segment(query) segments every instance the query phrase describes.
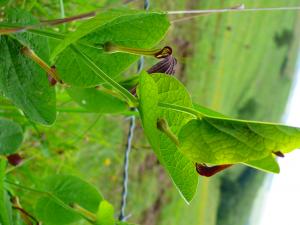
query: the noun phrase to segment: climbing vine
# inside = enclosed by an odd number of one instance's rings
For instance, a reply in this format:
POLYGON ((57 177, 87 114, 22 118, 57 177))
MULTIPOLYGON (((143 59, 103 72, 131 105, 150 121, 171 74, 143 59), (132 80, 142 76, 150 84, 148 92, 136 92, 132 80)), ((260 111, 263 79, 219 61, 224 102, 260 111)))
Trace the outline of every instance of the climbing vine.
MULTIPOLYGON (((185 201, 190 203, 196 191, 199 175, 208 177, 237 164, 243 164, 266 172, 279 173, 279 165, 275 159, 300 147, 300 129, 279 124, 241 120, 228 117, 193 102, 190 95, 183 84, 173 76, 177 61, 171 47, 159 44, 169 30, 171 23, 170 16, 187 13, 174 11, 170 12, 160 12, 117 8, 49 21, 40 21, 28 12, 19 8, 8 7, 3 9, 4 15, 0 24, 0 88, 2 96, 8 101, 8 105, 17 108, 22 112, 22 117, 33 124, 54 125, 57 115, 56 96, 57 86, 67 93, 73 100, 87 112, 95 112, 103 114, 125 114, 130 116, 130 128, 126 147, 122 203, 119 221, 115 219, 115 209, 94 186, 73 175, 53 175, 44 180, 42 189, 35 189, 24 186, 7 176, 9 164, 16 166, 23 160, 17 153, 26 132, 17 120, 0 116, 0 222, 4 225, 15 224, 13 215, 16 211, 26 224, 70 224, 82 219, 97 225, 130 224, 125 221, 125 209, 127 192, 129 152, 136 118, 141 121, 145 135, 157 157, 185 201), (20 189, 36 194, 35 213, 30 213, 22 206, 16 193, 20 189), (74 32, 59 33, 49 27, 78 20, 82 21, 74 32), (120 75, 139 60, 139 65, 137 73, 124 80, 120 75), (141 56, 150 57, 156 60, 153 66, 144 70, 141 56)), ((224 10, 187 12, 201 14, 247 10, 240 6, 224 10)), ((148 9, 149 4, 147 0, 144 9, 148 9)), ((65 11, 61 8, 63 18, 65 11)))

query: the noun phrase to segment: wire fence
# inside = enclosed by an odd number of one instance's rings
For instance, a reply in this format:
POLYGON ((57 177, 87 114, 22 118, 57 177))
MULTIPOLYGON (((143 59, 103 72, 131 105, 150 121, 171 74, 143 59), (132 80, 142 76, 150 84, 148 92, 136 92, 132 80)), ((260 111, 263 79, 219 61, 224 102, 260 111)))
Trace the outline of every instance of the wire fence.
MULTIPOLYGON (((121 204, 119 218, 120 221, 126 221, 130 215, 126 216, 125 212, 127 203, 128 191, 129 171, 129 166, 130 154, 132 146, 132 141, 134 133, 135 127, 135 120, 136 120, 135 116, 130 116, 129 119, 129 129, 128 133, 126 146, 125 151, 123 167, 123 178, 122 189, 121 204)), ((145 57, 141 56, 138 62, 137 69, 137 73, 141 72, 144 66, 144 58, 145 57)), ((144 0, 144 10, 148 10, 150 6, 150 0, 144 0)), ((134 107, 132 110, 136 110, 134 107)))

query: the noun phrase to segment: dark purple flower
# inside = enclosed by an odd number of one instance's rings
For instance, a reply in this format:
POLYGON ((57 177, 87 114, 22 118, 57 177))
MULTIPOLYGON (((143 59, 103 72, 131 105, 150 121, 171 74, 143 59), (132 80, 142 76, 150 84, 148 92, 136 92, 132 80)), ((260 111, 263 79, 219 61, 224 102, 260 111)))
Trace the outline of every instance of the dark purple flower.
MULTIPOLYGON (((176 57, 175 59, 172 55, 170 55, 164 58, 156 64, 149 69, 147 70, 148 74, 158 73, 162 73, 170 75, 174 75, 175 73, 175 67, 177 63, 176 57)), ((134 95, 136 95, 136 87, 134 87, 129 91, 134 95)), ((168 47, 169 48, 171 49, 172 48, 168 47)))
POLYGON ((23 158, 18 154, 10 154, 12 155, 8 155, 7 158, 7 159, 9 163, 10 164, 14 166, 16 166, 20 164, 23 160, 23 158))
POLYGON ((174 75, 175 71, 175 67, 177 63, 177 60, 171 55, 170 55, 165 58, 164 58, 156 64, 146 71, 150 74, 155 73, 164 73, 170 75, 174 75))
POLYGON ((282 158, 286 156, 280 151, 276 151, 272 153, 279 157, 283 157, 282 158))
POLYGON ((210 167, 205 165, 206 164, 202 164, 196 163, 196 169, 199 175, 203 176, 210 177, 216 174, 217 173, 222 171, 232 166, 232 164, 227 164, 214 166, 210 167))

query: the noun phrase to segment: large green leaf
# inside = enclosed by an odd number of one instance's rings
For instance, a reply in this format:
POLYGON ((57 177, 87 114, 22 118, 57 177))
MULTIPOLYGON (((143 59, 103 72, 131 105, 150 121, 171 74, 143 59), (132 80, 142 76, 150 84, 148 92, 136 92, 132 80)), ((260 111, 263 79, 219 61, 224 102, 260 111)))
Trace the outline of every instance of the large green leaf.
POLYGON ((114 113, 123 112, 127 110, 128 110, 128 106, 125 102, 114 96, 103 91, 99 90, 95 88, 82 88, 72 87, 67 89, 68 94, 81 106, 91 112, 102 113, 114 113))
POLYGON ((205 116, 200 119, 194 119, 190 121, 184 126, 180 132, 179 137, 182 152, 195 162, 217 164, 226 164, 246 162, 257 160, 261 160, 269 156, 274 152, 279 151, 286 153, 300 147, 300 129, 276 124, 236 120, 230 119, 208 117, 205 116))
MULTIPOLYGON (((279 173, 280 169, 279 170, 279 166, 274 156, 270 155, 265 158, 257 160, 245 162, 242 164, 252 167, 256 169, 262 170, 266 172, 279 173)), ((194 108, 202 114, 206 115, 207 116, 215 117, 219 118, 230 119, 230 118, 220 113, 207 108, 199 105, 194 104, 194 108)))
POLYGON ((12 225, 12 210, 11 205, 8 194, 4 187, 5 171, 7 163, 7 161, 3 159, 0 159, 0 224, 3 225, 12 225))
POLYGON ((53 197, 47 196, 41 197, 38 201, 36 207, 36 214, 39 220, 43 222, 43 224, 48 225, 58 225, 69 224, 77 221, 81 219, 81 216, 75 212, 68 206, 71 204, 77 204, 81 207, 95 214, 102 199, 101 194, 97 190, 97 189, 86 182, 77 177, 73 176, 63 175, 57 175, 52 177, 51 177, 45 181, 45 190, 53 197), (60 201, 65 205, 59 204, 60 201))
POLYGON ((114 212, 114 208, 110 203, 105 200, 102 200, 100 204, 98 209, 97 216, 96 224, 99 225, 115 225, 114 212))
POLYGON ((173 142, 163 133, 158 131, 156 126, 158 118, 163 118, 167 120, 170 126, 170 128, 174 134, 177 134, 182 126, 190 119, 190 116, 179 112, 175 112, 158 108, 158 102, 163 101, 169 103, 176 103, 188 106, 192 106, 191 100, 183 85, 173 77, 161 74, 154 74, 151 76, 144 72, 141 75, 139 91, 140 107, 139 109, 145 132, 151 144, 159 159, 171 177, 176 186, 186 201, 189 202, 193 197, 197 188, 198 180, 194 164, 181 153, 173 142))
MULTIPOLYGON (((48 40, 46 37, 29 32, 19 32, 13 35, 20 42, 31 49, 42 59, 48 63, 49 61, 50 54, 48 40)), ((29 12, 20 8, 7 8, 5 11, 5 18, 4 22, 9 23, 15 26, 24 26, 33 25, 39 23, 39 20, 36 18, 29 12)), ((0 22, 0 26, 1 28, 1 24, 0 22)))
POLYGON ((23 133, 22 129, 19 124, 16 123, 12 121, 4 119, 0 119, 0 155, 3 154, 11 154, 15 152, 21 144, 23 139, 23 133))
POLYGON ((76 86, 85 87, 91 87, 103 82, 99 77, 95 75, 94 71, 88 67, 70 46, 78 41, 88 43, 91 47, 79 45, 76 47, 94 61, 102 71, 112 77, 116 77, 138 59, 138 56, 131 55, 123 53, 105 53, 101 46, 108 42, 128 47, 152 49, 164 36, 169 26, 169 22, 165 13, 148 12, 120 9, 118 10, 109 10, 100 14, 94 18, 83 23, 75 32, 71 33, 58 45, 53 54, 53 58, 57 56, 56 65, 61 77, 65 82, 76 86))
POLYGON ((26 116, 33 121, 48 125, 54 123, 56 116, 56 109, 55 90, 49 84, 46 73, 34 62, 21 53, 22 46, 19 42, 12 38, 7 36, 0 36, 0 47, 1 51, 0 58, 0 88, 6 97, 12 100, 13 103, 23 111, 26 116))

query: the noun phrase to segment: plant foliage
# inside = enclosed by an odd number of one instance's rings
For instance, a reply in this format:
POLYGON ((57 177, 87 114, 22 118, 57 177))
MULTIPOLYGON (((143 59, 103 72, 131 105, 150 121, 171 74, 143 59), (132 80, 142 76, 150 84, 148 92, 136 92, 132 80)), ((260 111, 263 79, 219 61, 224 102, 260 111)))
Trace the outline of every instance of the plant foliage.
MULTIPOLYGON (((142 54, 153 49, 165 36, 170 24, 166 13, 118 9, 103 11, 93 18, 85 21, 73 32, 62 34, 38 25, 39 21, 27 12, 11 8, 5 11, 5 20, 0 25, 0 89, 3 95, 10 103, 23 112, 25 121, 45 125, 54 125, 57 115, 55 93, 58 89, 48 80, 51 78, 62 83, 60 91, 66 91, 73 101, 90 113, 112 114, 130 112, 131 107, 137 108, 144 132, 156 155, 185 201, 190 203, 196 191, 198 182, 196 163, 205 166, 219 166, 231 164, 244 164, 268 172, 279 173, 279 167, 275 159, 276 153, 287 154, 300 146, 300 129, 278 124, 232 119, 192 102, 191 96, 182 83, 173 76, 160 73, 149 74, 145 71, 141 72, 135 80, 138 85, 136 96, 128 86, 122 86, 120 76, 138 59, 138 55, 122 51, 111 52, 106 49, 107 44, 121 46, 125 49, 134 49, 142 54), (51 70, 56 67, 57 75, 51 70)), ((42 182, 40 190, 30 190, 40 195, 35 205, 33 216, 17 207, 26 221, 36 219, 47 225, 57 225, 70 224, 85 218, 90 223, 99 225, 128 224, 124 222, 117 222, 114 218, 114 207, 105 200, 96 188, 75 176, 67 175, 55 175, 42 182)), ((4 225, 14 224, 11 214, 12 207, 7 194, 14 195, 12 189, 23 186, 7 180, 5 155, 15 153, 21 145, 23 137, 23 130, 16 119, 0 118, 0 153, 2 157, 0 164, 0 222, 4 225)))

